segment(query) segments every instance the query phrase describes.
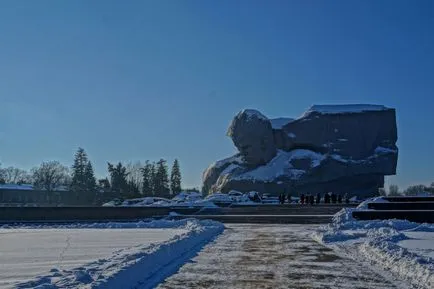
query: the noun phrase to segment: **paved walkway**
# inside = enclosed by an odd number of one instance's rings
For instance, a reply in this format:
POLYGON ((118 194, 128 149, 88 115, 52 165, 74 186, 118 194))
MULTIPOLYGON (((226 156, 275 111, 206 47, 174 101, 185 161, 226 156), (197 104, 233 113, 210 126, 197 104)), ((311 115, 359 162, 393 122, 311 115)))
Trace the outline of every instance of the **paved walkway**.
MULTIPOLYGON (((409 288, 404 285, 391 281, 375 272, 367 266, 336 255, 333 250, 319 244, 311 239, 305 225, 264 225, 244 224, 242 225, 228 225, 224 233, 214 242, 208 245, 194 258, 177 272, 160 284, 159 289, 204 288, 222 288, 226 289, 239 288, 363 288, 369 289, 392 288, 409 288)), ((314 225, 307 228, 313 229, 314 225)))

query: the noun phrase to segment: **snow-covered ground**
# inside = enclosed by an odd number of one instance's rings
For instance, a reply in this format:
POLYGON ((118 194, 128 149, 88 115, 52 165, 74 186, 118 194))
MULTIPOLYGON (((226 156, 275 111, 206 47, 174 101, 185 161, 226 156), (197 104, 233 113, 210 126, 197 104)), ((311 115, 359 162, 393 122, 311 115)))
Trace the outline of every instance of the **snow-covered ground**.
POLYGON ((190 220, 171 221, 165 220, 148 222, 53 225, 36 225, 13 227, 4 225, 0 230, 0 288, 146 288, 151 288, 171 274, 201 248, 205 244, 224 230, 223 224, 211 221, 190 220))
MULTIPOLYGON (((397 277, 410 283, 415 288, 434 288, 434 224, 423 224, 415 223, 404 220, 390 220, 358 221, 353 219, 351 214, 353 210, 365 209, 367 202, 363 202, 357 209, 344 209, 334 216, 332 224, 321 227, 313 236, 317 241, 341 251, 362 262, 368 261, 370 264, 389 271, 397 277)), ((382 201, 381 199, 375 199, 376 203, 382 201)))

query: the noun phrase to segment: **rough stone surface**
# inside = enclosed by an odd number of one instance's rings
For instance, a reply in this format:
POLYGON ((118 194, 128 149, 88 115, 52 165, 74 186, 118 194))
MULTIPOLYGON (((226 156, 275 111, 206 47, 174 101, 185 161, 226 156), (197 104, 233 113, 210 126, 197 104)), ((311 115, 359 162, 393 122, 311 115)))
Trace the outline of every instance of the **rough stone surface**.
POLYGON ((205 170, 202 177, 203 179, 203 189, 205 192, 209 192, 214 184, 216 183, 222 173, 232 164, 238 164, 242 163, 241 154, 237 154, 233 156, 219 161, 212 164, 205 170))
POLYGON ((322 114, 317 112, 313 112, 282 127, 281 131, 276 131, 275 134, 279 135, 278 148, 289 150, 299 147, 305 147, 320 152, 341 155, 339 156, 355 159, 363 159, 372 155, 374 149, 378 147, 384 147, 396 150, 397 133, 395 111, 394 109, 379 111, 369 111, 361 113, 329 114, 322 114))
POLYGON ((255 110, 244 110, 235 116, 228 130, 227 135, 231 137, 235 146, 236 146, 243 158, 246 164, 250 166, 255 166, 265 164, 271 160, 276 155, 276 147, 274 142, 273 129, 270 120, 257 111, 255 110))
POLYGON ((299 118, 282 125, 271 127, 270 120, 255 110, 244 110, 235 117, 230 126, 228 132, 240 154, 216 163, 206 170, 203 177, 205 191, 211 192, 236 190, 246 192, 251 190, 277 194, 281 192, 310 193, 333 191, 343 193, 351 193, 359 195, 373 195, 384 185, 384 175, 395 175, 398 155, 396 118, 395 110, 381 106, 357 105, 347 106, 314 106, 299 118))

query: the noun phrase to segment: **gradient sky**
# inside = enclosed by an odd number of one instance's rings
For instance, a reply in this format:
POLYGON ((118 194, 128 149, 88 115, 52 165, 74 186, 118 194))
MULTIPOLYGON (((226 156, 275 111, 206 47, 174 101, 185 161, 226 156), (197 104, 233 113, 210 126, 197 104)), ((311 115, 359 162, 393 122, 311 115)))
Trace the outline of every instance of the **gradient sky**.
POLYGON ((341 103, 370 103, 383 104, 397 109, 400 154, 397 176, 387 180, 403 187, 415 183, 431 183, 434 179, 434 1, 312 1, 308 0, 260 1, 174 1, 0 1, 0 159, 4 167, 12 165, 28 169, 45 160, 58 160, 70 166, 77 147, 82 146, 88 153, 98 176, 106 175, 106 162, 168 159, 170 164, 175 157, 179 158, 186 187, 200 185, 202 171, 213 161, 233 154, 236 148, 225 134, 229 122, 238 111, 246 107, 258 109, 269 117, 298 116, 312 104, 341 103))

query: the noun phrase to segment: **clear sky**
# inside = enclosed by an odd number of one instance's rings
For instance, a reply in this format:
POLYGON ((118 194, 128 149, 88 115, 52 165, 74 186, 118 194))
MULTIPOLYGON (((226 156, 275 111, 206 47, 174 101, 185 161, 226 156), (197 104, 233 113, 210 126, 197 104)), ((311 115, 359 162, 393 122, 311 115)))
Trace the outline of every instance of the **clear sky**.
POLYGON ((0 159, 4 166, 13 165, 28 169, 45 160, 58 160, 70 166, 77 147, 82 146, 88 153, 98 176, 106 175, 106 162, 168 159, 170 164, 175 157, 179 158, 186 186, 200 185, 202 171, 213 161, 233 154, 236 148, 225 134, 229 122, 238 111, 246 107, 258 109, 269 117, 298 116, 312 104, 341 103, 372 103, 383 104, 397 109, 400 148, 398 175, 388 180, 403 187, 413 183, 430 183, 434 178, 434 1, 315 1, 309 0, 255 1, 251 0, 201 1, 86 1, 0 1, 0 159))

